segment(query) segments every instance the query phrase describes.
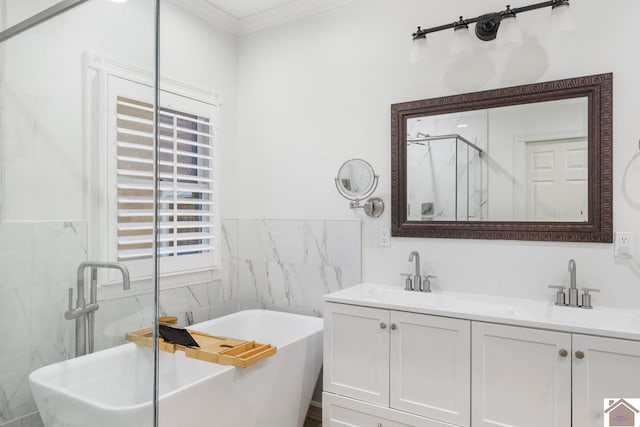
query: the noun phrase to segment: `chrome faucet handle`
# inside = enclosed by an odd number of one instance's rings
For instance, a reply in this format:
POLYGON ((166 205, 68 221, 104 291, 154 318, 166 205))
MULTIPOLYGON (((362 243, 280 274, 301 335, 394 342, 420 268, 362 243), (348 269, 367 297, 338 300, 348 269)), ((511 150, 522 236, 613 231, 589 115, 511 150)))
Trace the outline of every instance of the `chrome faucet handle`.
POLYGON ((566 296, 565 291, 566 287, 562 285, 549 285, 548 287, 553 289, 557 289, 556 296, 556 301, 555 305, 561 306, 565 306, 566 304, 566 296))
POLYGON ((410 291, 414 290, 414 286, 411 274, 403 273, 402 272, 401 276, 405 276, 405 290, 410 291))
POLYGON ((600 292, 600 289, 590 288, 585 288, 587 287, 583 288, 582 287, 583 292, 582 299, 582 308, 588 309, 592 309, 593 307, 591 304, 591 296, 590 292, 600 292))
POLYGON ((83 307, 76 307, 76 309, 73 308, 73 288, 69 288, 68 297, 68 310, 64 313, 64 317, 66 320, 70 320, 77 319, 83 313, 82 308, 83 307))
POLYGON ((431 291, 431 284, 430 279, 434 279, 438 277, 437 276, 431 275, 426 275, 428 276, 423 276, 422 279, 420 289, 421 292, 430 293, 431 291))
POLYGON ((73 288, 69 288, 68 291, 68 311, 72 311, 73 309, 73 288))

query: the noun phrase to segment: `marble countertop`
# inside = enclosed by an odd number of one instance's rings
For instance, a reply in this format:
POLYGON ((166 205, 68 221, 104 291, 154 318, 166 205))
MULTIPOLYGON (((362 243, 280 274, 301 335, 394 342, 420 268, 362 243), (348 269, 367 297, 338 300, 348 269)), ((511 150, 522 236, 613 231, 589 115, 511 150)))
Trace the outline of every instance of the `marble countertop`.
POLYGON ((324 301, 363 306, 480 321, 567 332, 634 340, 640 340, 640 310, 621 309, 606 307, 597 307, 589 309, 556 306, 551 302, 527 299, 441 291, 426 293, 407 291, 399 287, 368 283, 364 283, 325 295, 324 301))

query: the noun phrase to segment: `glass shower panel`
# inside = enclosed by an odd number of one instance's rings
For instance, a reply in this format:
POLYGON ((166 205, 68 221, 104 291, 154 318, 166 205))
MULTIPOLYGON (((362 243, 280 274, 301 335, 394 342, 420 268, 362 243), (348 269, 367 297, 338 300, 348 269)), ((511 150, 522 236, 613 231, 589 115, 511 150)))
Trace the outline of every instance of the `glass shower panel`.
POLYGON ((459 139, 455 138, 456 154, 456 221, 467 221, 469 216, 469 163, 469 146, 459 139))
POLYGON ((483 177, 484 160, 479 149, 458 134, 427 136, 407 139, 407 216, 410 221, 470 221, 483 220, 483 200, 485 196, 483 177))
MULTIPOLYGON (((119 91, 122 85, 137 85, 134 93, 153 92, 153 72, 155 64, 155 1, 138 0, 125 3, 91 0, 38 24, 0 43, 0 321, 8 327, 0 349, 0 424, 28 426, 69 425, 92 426, 100 416, 103 425, 124 426, 118 408, 137 406, 140 410, 128 419, 136 426, 153 426, 153 350, 126 344, 125 333, 154 324, 153 270, 151 260, 143 260, 153 228, 153 218, 147 215, 130 216, 133 205, 153 206, 153 199, 133 200, 132 194, 144 196, 154 176, 148 177, 150 154, 133 161, 127 151, 136 143, 149 153, 152 148, 153 109, 145 105, 144 113, 133 120, 125 116, 139 105, 119 91), (140 176, 125 175, 128 165, 137 161, 146 165, 140 176), (122 246, 134 240, 133 252, 122 252, 122 246), (111 412, 94 413, 96 406, 114 408, 111 412), (130 281, 124 280, 125 267, 130 274, 130 281), (143 229, 145 238, 131 231, 143 229)), ((0 12, 5 27, 53 5, 52 1, 0 0, 0 12)))
POLYGON ((485 166, 485 162, 482 153, 476 149, 468 148, 468 165, 469 187, 469 193, 468 197, 469 203, 469 212, 468 221, 481 221, 485 219, 484 211, 486 199, 486 193, 483 181, 485 166))
POLYGON ((482 211, 483 185, 482 179, 483 173, 483 160, 481 152, 475 147, 470 145, 461 138, 456 138, 457 154, 456 165, 457 169, 456 204, 456 221, 481 221, 483 217, 482 211))
POLYGON ((455 138, 451 137, 429 137, 425 138, 409 139, 407 147, 407 175, 408 219, 415 221, 452 221, 457 219, 457 203, 459 202, 458 179, 461 178, 457 160, 460 149, 455 138))
POLYGON ((2 0, 0 3, 0 31, 4 30, 17 24, 53 6, 60 3, 60 0, 39 0, 35 1, 13 0, 2 0))

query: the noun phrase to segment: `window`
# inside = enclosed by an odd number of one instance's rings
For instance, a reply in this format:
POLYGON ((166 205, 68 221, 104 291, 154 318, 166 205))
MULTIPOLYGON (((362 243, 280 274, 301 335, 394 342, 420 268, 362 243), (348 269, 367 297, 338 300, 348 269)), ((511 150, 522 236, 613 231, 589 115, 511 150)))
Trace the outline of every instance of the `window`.
MULTIPOLYGON (((160 180, 159 209, 159 255, 164 256, 176 256, 207 253, 213 250, 213 223, 209 220, 214 216, 212 196, 213 151, 210 119, 161 107, 160 122, 160 157, 159 176, 160 180)), ((117 96, 117 173, 118 229, 117 252, 118 262, 152 257, 153 218, 153 105, 136 100, 117 96)))
MULTIPOLYGON (((217 265, 216 233, 219 219, 215 209, 216 183, 215 174, 216 170, 214 112, 218 111, 210 104, 170 92, 161 92, 159 156, 159 248, 161 274, 174 274, 212 269, 217 265)), ((148 278, 152 271, 151 260, 154 228, 153 219, 153 92, 150 87, 114 76, 108 76, 108 89, 106 171, 108 259, 123 262, 129 267, 133 279, 148 278)))

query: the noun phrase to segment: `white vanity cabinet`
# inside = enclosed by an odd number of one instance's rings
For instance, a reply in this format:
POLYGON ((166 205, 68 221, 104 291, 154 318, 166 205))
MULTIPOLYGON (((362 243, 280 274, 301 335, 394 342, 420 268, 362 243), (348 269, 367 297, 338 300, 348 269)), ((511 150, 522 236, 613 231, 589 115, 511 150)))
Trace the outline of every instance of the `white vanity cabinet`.
POLYGON ((324 311, 324 347, 323 384, 326 391, 386 406, 389 401, 389 310, 338 304, 326 304, 324 311))
POLYGON ((499 427, 507 426, 530 427, 567 427, 571 425, 571 334, 533 329, 478 322, 472 322, 472 392, 471 399, 473 403, 472 427, 499 427))
MULTIPOLYGON (((469 426, 470 414, 470 321, 464 320, 341 304, 327 303, 325 307, 324 391, 432 419, 429 425, 455 425, 465 427, 469 426)), ((331 425, 342 425, 331 420, 331 425)))
MULTIPOLYGON (((601 427, 605 424, 605 399, 640 399, 640 313, 634 310, 597 307, 591 310, 555 306, 551 303, 502 297, 498 298, 441 292, 431 294, 409 293, 399 288, 370 284, 363 284, 325 296, 324 384, 323 417, 325 426, 376 427, 440 427, 445 426, 486 427, 601 427)), ((636 416, 636 427, 640 419, 639 412, 636 416)))
POLYGON ((604 399, 640 397, 640 342, 584 335, 478 322, 472 322, 472 427, 518 426, 523 427, 549 426, 554 427, 602 427, 604 399))
POLYGON ((338 427, 457 427, 450 424, 441 422, 400 411, 333 394, 325 392, 323 395, 323 426, 338 427))
POLYGON ((626 398, 640 398, 640 342, 625 340, 573 334, 572 338, 573 362, 573 427, 603 427, 603 399, 626 398))

